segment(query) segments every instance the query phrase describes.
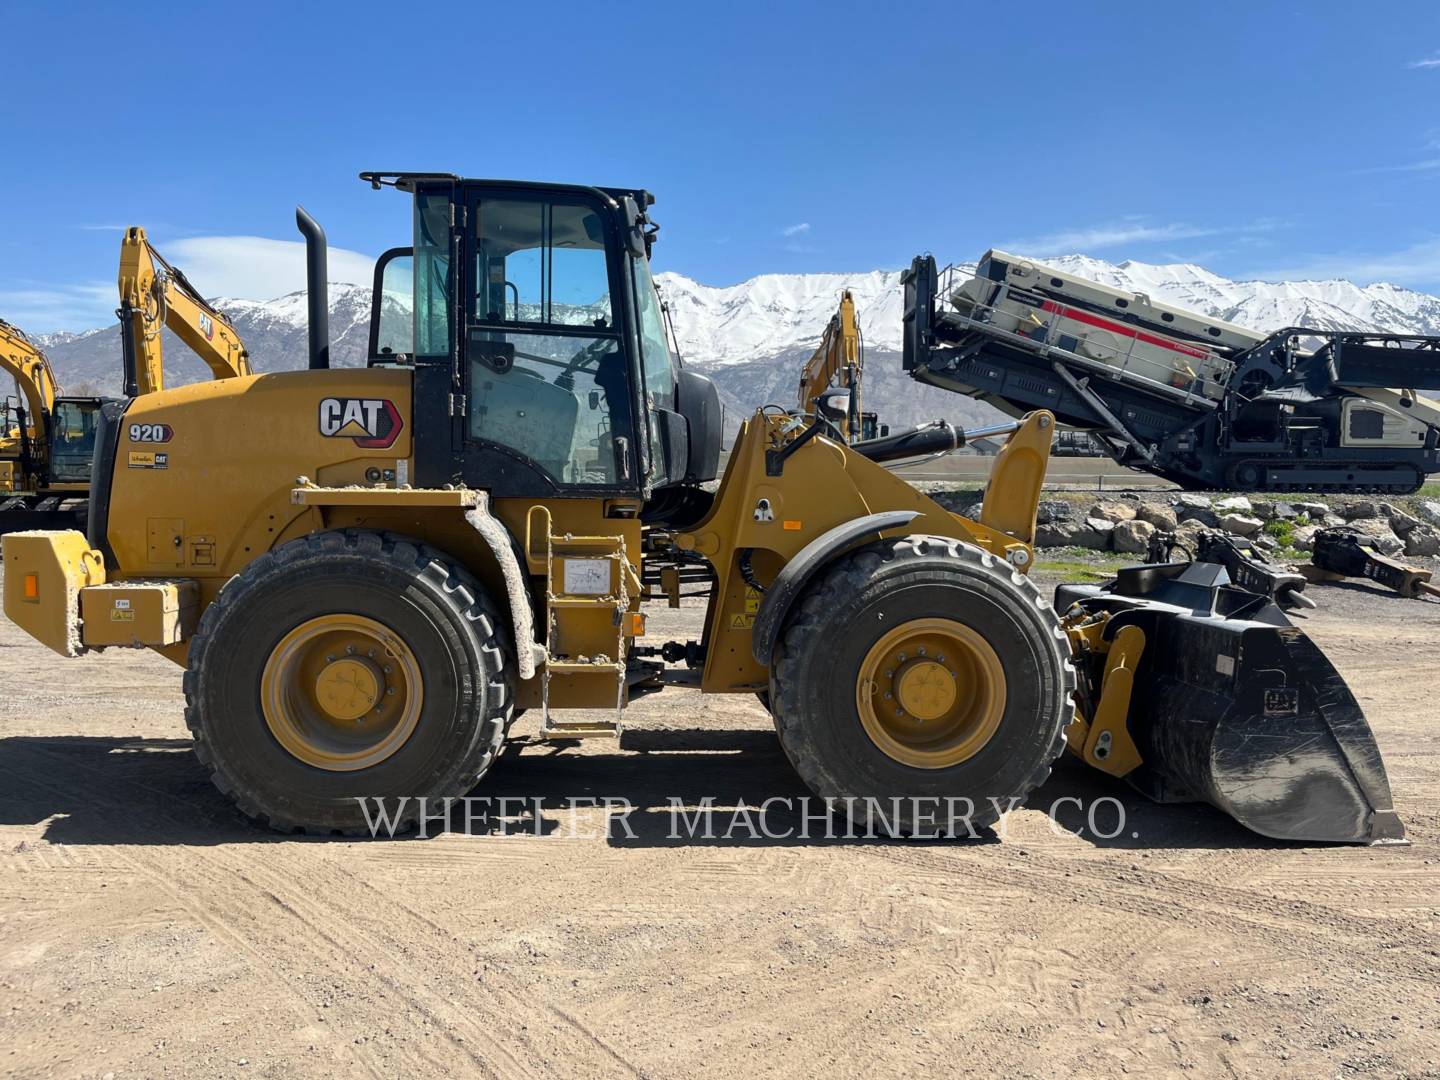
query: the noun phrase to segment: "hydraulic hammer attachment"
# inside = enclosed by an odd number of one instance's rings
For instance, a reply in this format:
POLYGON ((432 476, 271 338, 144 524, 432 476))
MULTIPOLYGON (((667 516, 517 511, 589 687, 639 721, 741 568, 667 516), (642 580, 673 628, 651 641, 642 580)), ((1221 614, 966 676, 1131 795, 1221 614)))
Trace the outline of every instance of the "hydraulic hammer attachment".
POLYGON ((1318 531, 1313 538, 1312 564, 1301 569, 1308 576, 1317 581, 1336 580, 1353 577, 1370 579, 1408 598, 1418 599, 1428 596, 1440 599, 1440 586, 1432 582, 1432 571, 1411 566, 1381 555, 1365 542, 1366 538, 1344 528, 1318 531))
POLYGON ((1354 695, 1318 647, 1284 615, 1275 594, 1241 588, 1218 560, 1131 566, 1103 585, 1061 585, 1055 601, 1070 637, 1080 679, 1076 720, 1067 734, 1071 750, 1095 767, 1126 779, 1146 795, 1160 802, 1206 801, 1258 834, 1286 840, 1366 843, 1403 842, 1404 828, 1395 812, 1379 749, 1354 695))

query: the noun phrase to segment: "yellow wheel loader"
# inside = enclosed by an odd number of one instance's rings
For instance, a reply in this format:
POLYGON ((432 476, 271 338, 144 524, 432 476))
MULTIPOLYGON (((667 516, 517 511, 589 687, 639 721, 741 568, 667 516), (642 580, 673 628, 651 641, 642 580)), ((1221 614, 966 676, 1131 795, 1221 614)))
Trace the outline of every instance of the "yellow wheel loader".
POLYGON ((765 408, 744 422, 716 486, 722 418, 715 386, 673 356, 650 270, 652 196, 641 190, 463 179, 446 174, 368 174, 361 178, 413 197, 413 240, 377 260, 368 369, 329 369, 324 232, 301 210, 296 217, 309 249, 310 370, 245 376, 139 396, 104 408, 89 530, 11 535, 4 540, 4 611, 18 626, 63 655, 113 646, 149 646, 183 666, 187 721, 203 768, 247 816, 281 830, 365 832, 367 805, 382 799, 401 823, 474 787, 493 761, 518 710, 536 711, 544 738, 617 735, 628 700, 665 682, 664 662, 697 668, 702 692, 761 694, 797 773, 836 810, 893 833, 971 830, 992 821, 1039 786, 1066 745, 1089 763, 1164 796, 1205 799, 1272 835, 1367 842, 1400 835, 1369 729, 1339 677, 1268 596, 1236 586, 1220 566, 1159 565, 1049 604, 1027 575, 1054 420, 1042 410, 1007 426, 978 521, 951 514, 882 465, 965 439, 949 427, 848 444, 826 421, 765 408), (645 604, 698 588, 709 596, 702 640, 645 645, 645 604))

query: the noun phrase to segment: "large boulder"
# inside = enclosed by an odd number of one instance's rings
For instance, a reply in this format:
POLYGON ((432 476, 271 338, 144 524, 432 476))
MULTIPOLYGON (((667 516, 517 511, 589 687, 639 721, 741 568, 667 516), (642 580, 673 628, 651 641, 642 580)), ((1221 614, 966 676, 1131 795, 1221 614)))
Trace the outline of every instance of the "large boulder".
POLYGON ((1084 524, 1096 534, 1097 539, 1095 550, 1110 550, 1112 543, 1113 533, 1118 523, 1104 518, 1087 517, 1084 524))
POLYGON ((1327 503, 1310 501, 1292 503, 1297 512, 1307 516, 1313 521, 1320 521, 1332 511, 1327 503))
POLYGON ((1230 513, 1220 519, 1220 525, 1226 532, 1245 537, 1253 536, 1261 530, 1264 524, 1259 518, 1246 516, 1238 513, 1230 513))
POLYGON ((1182 505, 1178 507, 1178 515, 1181 523, 1196 521, 1207 528, 1220 528, 1220 516, 1208 508, 1195 508, 1182 505))
POLYGON ((1187 492, 1177 494, 1174 500, 1174 505, 1181 508, 1196 509, 1210 509, 1211 501, 1208 496, 1187 492))
POLYGON ((1371 547, 1380 554, 1390 556, 1400 554, 1405 548, 1405 543, 1395 536, 1387 523, 1377 518, 1356 520, 1347 527, 1360 536, 1361 542, 1371 547))
POLYGON ((1173 531, 1179 523, 1175 510, 1170 507, 1162 505, 1142 503, 1138 506, 1136 515, 1138 520, 1149 523, 1158 529, 1173 531))
POLYGON ((1421 500, 1417 507, 1417 514, 1424 522, 1440 528, 1440 500, 1421 500))
POLYGON ((1086 515, 1088 519, 1105 521, 1115 524, 1124 521, 1133 520, 1137 515, 1136 507, 1122 503, 1112 502, 1097 502, 1088 510, 1086 515))
POLYGON ((1095 550, 1107 550, 1110 543, 1110 535, 1114 525, 1105 530, 1094 529, 1088 522, 1080 521, 1046 523, 1037 527, 1036 536, 1036 546, 1044 548, 1051 547, 1080 547, 1095 550))
POLYGON ((1212 507, 1215 511, 1223 516, 1230 513, 1244 514, 1248 515, 1252 513, 1254 508, 1251 502, 1246 496, 1238 495, 1219 500, 1213 503, 1212 507))
POLYGON ((1313 537, 1323 527, 1317 524, 1296 526, 1292 531, 1290 542, 1291 546, 1302 552, 1310 552, 1313 548, 1313 537))
POLYGON ((1422 521, 1418 518, 1397 507, 1387 504, 1381 504, 1384 515, 1392 530, 1399 536, 1403 538, 1415 528, 1422 526, 1422 521))
POLYGON ((1404 536, 1404 553, 1408 556, 1432 556, 1440 555, 1440 530, 1432 526, 1420 524, 1406 532, 1404 536))
POLYGON ((1375 519, 1380 517, 1380 508, 1374 501, 1362 500, 1347 504, 1341 508, 1340 512, 1347 521, 1375 519))
POLYGON ((1063 500, 1053 499, 1044 499, 1037 504, 1037 524, 1052 524, 1071 520, 1075 517, 1074 510, 1071 504, 1063 500))
POLYGON ((1112 531, 1112 547, 1114 551, 1123 553, 1144 554, 1148 551, 1150 538, 1156 531, 1156 527, 1150 522, 1138 519, 1133 519, 1117 523, 1112 531))

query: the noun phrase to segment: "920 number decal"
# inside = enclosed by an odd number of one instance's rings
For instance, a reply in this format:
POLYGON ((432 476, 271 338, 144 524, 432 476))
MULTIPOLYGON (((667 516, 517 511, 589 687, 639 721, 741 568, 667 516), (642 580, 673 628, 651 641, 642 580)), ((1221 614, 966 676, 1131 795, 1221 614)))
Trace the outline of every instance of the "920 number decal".
POLYGON ((131 443, 165 443, 171 440, 173 433, 171 426, 166 424, 134 423, 129 426, 128 434, 131 443))

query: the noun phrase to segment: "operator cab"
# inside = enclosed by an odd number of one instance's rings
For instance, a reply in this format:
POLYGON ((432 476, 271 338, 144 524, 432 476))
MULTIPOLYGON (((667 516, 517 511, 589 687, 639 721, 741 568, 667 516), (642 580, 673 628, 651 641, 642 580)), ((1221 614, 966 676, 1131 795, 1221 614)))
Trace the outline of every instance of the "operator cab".
POLYGON ((52 484, 85 484, 91 481, 92 463, 95 457, 96 437, 100 410, 106 399, 95 397, 71 397, 55 399, 51 422, 48 482, 52 484))
POLYGON ((460 483, 504 496, 650 496, 658 489, 693 486, 716 477, 723 419, 718 394, 709 379, 685 369, 672 352, 648 259, 657 230, 646 213, 654 198, 641 190, 466 179, 440 174, 362 173, 374 187, 393 186, 414 196, 413 243, 383 253, 375 269, 369 345, 370 366, 413 366, 416 484, 429 487, 460 483))

